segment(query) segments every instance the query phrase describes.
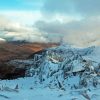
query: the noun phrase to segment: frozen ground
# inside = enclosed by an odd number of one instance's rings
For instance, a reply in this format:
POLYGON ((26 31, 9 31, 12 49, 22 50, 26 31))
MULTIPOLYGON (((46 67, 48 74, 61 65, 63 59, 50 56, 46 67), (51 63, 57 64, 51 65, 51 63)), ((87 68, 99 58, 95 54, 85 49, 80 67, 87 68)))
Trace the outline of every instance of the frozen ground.
POLYGON ((57 89, 53 89, 47 88, 49 87, 43 88, 41 85, 40 87, 36 86, 33 85, 33 78, 24 78, 22 79, 23 78, 15 80, 0 81, 1 88, 0 93, 0 100, 100 100, 100 89, 94 88, 93 88, 90 90, 87 89, 86 92, 87 90, 87 94, 89 97, 90 98, 86 97, 88 98, 84 97, 83 93, 84 95, 83 91, 85 91, 85 89, 79 90, 69 90, 65 91, 57 89), (15 88, 18 83, 18 89, 15 89, 15 88))

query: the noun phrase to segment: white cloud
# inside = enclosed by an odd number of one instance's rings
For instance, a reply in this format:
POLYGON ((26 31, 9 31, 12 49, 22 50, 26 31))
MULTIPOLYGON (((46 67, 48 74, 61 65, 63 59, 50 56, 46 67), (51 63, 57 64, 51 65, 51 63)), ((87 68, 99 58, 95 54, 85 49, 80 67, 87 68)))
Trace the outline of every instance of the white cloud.
POLYGON ((31 25, 37 21, 37 20, 41 19, 42 15, 40 11, 21 11, 13 10, 15 11, 11 10, 13 11, 0 11, 0 15, 5 16, 9 19, 15 22, 16 22, 26 25, 24 24, 29 25, 31 24, 31 25))
POLYGON ((18 32, 14 31, 16 32, 9 32, 4 36, 9 37, 13 37, 13 40, 17 40, 15 41, 20 40, 20 41, 23 40, 30 42, 47 42, 47 39, 45 38, 45 34, 42 33, 38 30, 34 28, 30 28, 30 30, 25 27, 25 29, 23 29, 18 32))
POLYGON ((100 45, 100 27, 99 29, 100 23, 100 18, 99 14, 98 16, 85 17, 87 18, 80 16, 72 16, 65 14, 59 14, 57 13, 52 16, 46 16, 42 15, 39 11, 31 12, 33 11, 3 11, 5 12, 0 12, 1 16, 0 17, 0 29, 2 33, 3 33, 6 38, 12 37, 13 40, 25 40, 31 42, 46 42, 52 40, 52 42, 54 41, 58 42, 61 36, 65 37, 64 38, 65 43, 66 42, 80 46, 81 46, 100 45), (48 36, 48 40, 47 38, 48 36))
POLYGON ((57 20, 53 22, 42 21, 38 21, 36 24, 36 26, 39 30, 53 35, 51 36, 53 37, 55 33, 57 35, 58 33, 59 38, 55 36, 55 38, 52 38, 52 42, 53 40, 56 41, 54 40, 58 41, 57 40, 59 41, 61 34, 64 38, 65 43, 66 42, 80 46, 85 46, 96 45, 100 45, 100 27, 99 29, 100 23, 100 18, 99 16, 95 16, 95 17, 88 18, 86 19, 76 20, 72 20, 69 22, 65 21, 67 22, 61 22, 58 20, 57 20))
POLYGON ((5 17, 5 18, 2 16, 0 16, 0 33, 3 33, 2 37, 8 38, 12 38, 12 40, 24 40, 30 42, 47 42, 46 38, 45 37, 45 33, 40 32, 36 27, 28 26, 24 24, 24 26, 22 23, 16 22, 9 20, 5 17))

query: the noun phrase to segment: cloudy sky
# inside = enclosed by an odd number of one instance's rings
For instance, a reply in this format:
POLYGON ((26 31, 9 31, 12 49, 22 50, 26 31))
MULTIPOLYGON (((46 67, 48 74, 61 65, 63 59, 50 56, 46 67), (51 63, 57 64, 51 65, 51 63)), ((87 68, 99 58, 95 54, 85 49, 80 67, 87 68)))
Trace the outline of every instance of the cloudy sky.
POLYGON ((73 45, 81 46, 100 45, 100 0, 0 0, 0 40, 25 40, 31 42, 51 42, 49 41, 55 42, 60 41, 61 38, 63 38, 64 42, 66 42, 70 44, 75 44, 73 45))

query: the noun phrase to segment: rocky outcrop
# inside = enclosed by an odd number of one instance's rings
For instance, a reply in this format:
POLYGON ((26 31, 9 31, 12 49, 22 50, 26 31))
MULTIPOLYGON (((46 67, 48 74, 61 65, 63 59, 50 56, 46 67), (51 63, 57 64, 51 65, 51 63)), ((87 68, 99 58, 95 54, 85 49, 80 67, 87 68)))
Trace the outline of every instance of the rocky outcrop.
POLYGON ((25 77, 25 72, 26 70, 23 66, 22 68, 17 66, 17 67, 11 64, 7 63, 2 63, 4 64, 0 64, 0 79, 15 79, 21 77, 25 77))
POLYGON ((36 77, 34 78, 39 80, 38 81, 38 82, 45 85, 45 86, 49 86, 51 88, 57 88, 65 90, 68 88, 73 88, 73 89, 77 88, 78 89, 91 86, 96 87, 100 84, 99 77, 99 63, 96 62, 88 59, 84 59, 83 55, 84 56, 87 56, 91 54, 93 51, 93 47, 85 49, 80 49, 62 46, 60 46, 60 47, 48 49, 45 53, 34 54, 33 59, 34 63, 33 64, 30 68, 29 70, 30 76, 36 77))
MULTIPOLYGON (((90 56, 93 51, 94 47, 85 48, 85 49, 74 48, 67 46, 60 46, 58 47, 51 48, 37 52, 30 56, 28 60, 12 60, 6 64, 9 65, 10 65, 9 70, 10 74, 6 74, 2 77, 10 77, 15 75, 17 77, 21 77, 25 76, 27 77, 29 76, 34 78, 34 82, 39 84, 43 84, 43 86, 46 86, 50 88, 58 88, 64 90, 68 89, 66 88, 77 89, 86 88, 91 86, 93 87, 97 87, 100 83, 99 79, 100 77, 100 64, 97 62, 87 58, 89 54, 90 56), (11 71, 10 69, 11 67, 11 71)), ((8 73, 7 71, 6 73, 8 73)), ((14 76, 13 78, 15 78, 14 76)))

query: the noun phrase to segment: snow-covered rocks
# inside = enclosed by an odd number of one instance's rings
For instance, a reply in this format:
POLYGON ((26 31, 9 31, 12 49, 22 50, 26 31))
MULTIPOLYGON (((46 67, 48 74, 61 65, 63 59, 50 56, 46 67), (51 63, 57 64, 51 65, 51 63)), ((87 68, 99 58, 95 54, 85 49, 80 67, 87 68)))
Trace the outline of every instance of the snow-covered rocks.
POLYGON ((76 48, 69 46, 61 45, 61 46, 50 48, 43 50, 39 52, 35 53, 29 57, 31 59, 25 60, 13 60, 8 63, 14 66, 20 68, 24 68, 26 69, 25 74, 26 78, 28 76, 34 77, 34 78, 39 84, 43 84, 43 86, 51 87, 53 88, 57 88, 65 90, 68 88, 72 88, 76 89, 86 87, 90 86, 89 85, 94 87, 95 86, 99 84, 99 80, 100 72, 99 63, 90 59, 90 55, 94 52, 95 48, 96 47, 89 47, 84 49, 80 48, 76 48), (94 80, 95 78, 95 82, 94 80))
POLYGON ((34 54, 34 66, 31 66, 31 69, 31 74, 33 73, 33 75, 32 75, 34 78, 34 74, 36 76, 40 83, 41 83, 45 85, 50 87, 62 89, 66 90, 68 88, 81 88, 89 86, 90 82, 92 85, 93 86, 95 86, 99 84, 98 79, 100 79, 96 77, 98 77, 98 72, 96 70, 98 69, 99 63, 91 60, 85 59, 84 58, 92 53, 94 49, 94 47, 84 48, 86 49, 73 48, 69 46, 61 46, 57 47, 54 47, 46 50, 44 54, 42 53, 36 54, 36 57, 34 54), (96 79, 95 82, 94 84, 94 79, 96 79), (74 83, 71 81, 75 80, 74 83), (33 67, 33 71, 32 73, 32 69, 33 67), (36 68, 35 66, 36 64, 36 68))
MULTIPOLYGON (((17 98, 28 98, 28 100, 32 100, 33 98, 37 100, 40 99, 46 100, 49 99, 51 100, 57 98, 57 100, 99 100, 100 98, 99 91, 100 93, 100 63, 98 59, 98 62, 96 58, 97 54, 99 59, 99 50, 97 47, 82 48, 74 48, 70 46, 58 46, 60 47, 51 48, 35 53, 29 57, 31 59, 25 60, 13 60, 8 63, 12 65, 16 68, 25 68, 26 70, 25 75, 28 76, 32 76, 30 77, 25 77, 23 80, 22 78, 17 80, 3 81, 1 81, 1 85, 2 83, 4 87, 0 89, 5 89, 5 86, 6 87, 10 87, 5 90, 13 90, 18 83, 18 90, 20 94, 20 95, 14 92, 13 95, 15 98, 17 94, 19 96, 15 99, 18 100, 17 98), (56 93, 56 95, 54 91, 58 91, 56 93), (63 91, 60 93, 59 95, 59 91, 63 91), (98 52, 96 52, 96 48, 97 48, 97 50, 98 52), (21 93, 25 95, 24 96, 22 95, 21 94, 21 93), (50 92, 50 94, 47 93, 50 92), (47 97, 50 96, 50 98, 47 97), (30 95, 27 94, 32 94, 30 95), (42 93, 42 97, 41 95, 42 93)), ((10 97, 11 95, 6 94, 7 97, 10 97)), ((13 100, 13 98, 10 99, 13 100)))

